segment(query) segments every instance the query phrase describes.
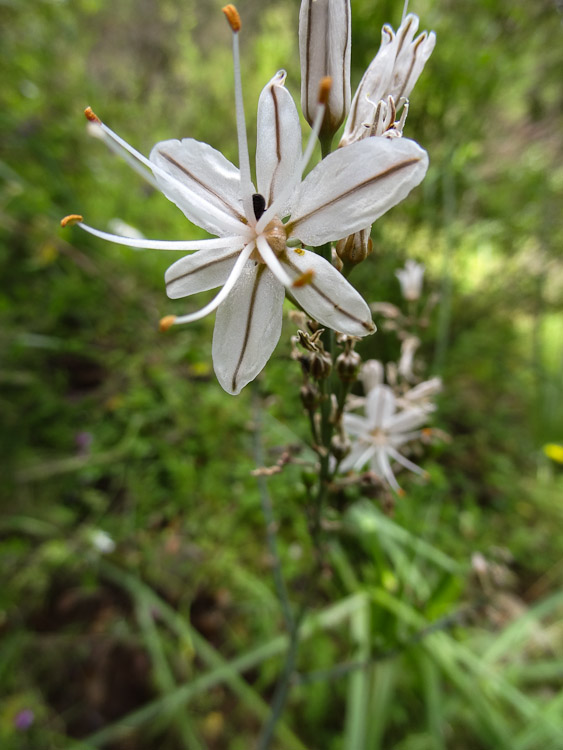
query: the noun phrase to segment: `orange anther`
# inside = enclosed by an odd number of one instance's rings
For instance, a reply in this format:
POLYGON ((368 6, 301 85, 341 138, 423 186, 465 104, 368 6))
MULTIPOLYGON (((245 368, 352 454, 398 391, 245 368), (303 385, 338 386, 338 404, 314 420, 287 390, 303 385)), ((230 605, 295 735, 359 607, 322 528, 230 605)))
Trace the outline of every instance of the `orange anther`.
POLYGON ((332 85, 332 79, 329 75, 321 79, 319 86, 319 93, 318 98, 319 104, 327 105, 328 99, 332 85))
POLYGON ((92 122, 97 124, 101 124, 101 121, 91 108, 92 107, 87 107, 84 111, 84 113, 87 119, 92 122))
POLYGON ((234 5, 230 4, 222 8, 223 13, 224 13, 233 32, 238 33, 236 32, 240 31, 241 25, 240 15, 234 5))
POLYGON ((311 269, 307 270, 294 280, 292 286, 295 288, 299 288, 311 284, 313 280, 314 275, 314 271, 311 269))
POLYGON ((176 315, 169 315, 162 318, 159 323, 159 328, 161 332, 167 331, 174 323, 176 319, 176 315))
POLYGON ((64 217, 60 222, 61 227, 72 226, 83 221, 83 216, 76 214, 72 214, 64 217))

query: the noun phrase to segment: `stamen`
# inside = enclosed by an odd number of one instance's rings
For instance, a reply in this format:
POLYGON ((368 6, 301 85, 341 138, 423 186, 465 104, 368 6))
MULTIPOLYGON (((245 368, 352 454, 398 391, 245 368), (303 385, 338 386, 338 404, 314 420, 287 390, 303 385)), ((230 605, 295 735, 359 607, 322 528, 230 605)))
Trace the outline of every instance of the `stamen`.
POLYGON ((109 150, 123 160, 138 174, 151 185, 154 189, 158 190, 159 186, 154 177, 153 173, 140 164, 125 150, 111 139, 102 129, 99 125, 99 121, 91 120, 87 126, 87 131, 91 136, 100 140, 106 145, 109 150))
POLYGON ((277 213, 278 209, 284 204, 300 181, 304 171, 311 157, 316 144, 317 139, 321 129, 326 109, 326 99, 323 103, 322 98, 329 95, 325 92, 330 89, 331 81, 331 77, 326 77, 321 80, 319 91, 319 103, 311 132, 305 150, 294 174, 293 179, 287 181, 286 187, 281 192, 261 217, 256 226, 256 233, 262 232, 267 225, 277 213))
POLYGON ((318 103, 326 106, 327 105, 330 92, 332 85, 332 80, 330 76, 326 76, 321 79, 319 86, 318 103))
MULTIPOLYGON (((194 193, 187 190, 181 181, 169 174, 155 163, 150 160, 131 146, 123 139, 102 122, 96 125, 101 128, 104 133, 147 168, 180 191, 189 200, 192 207, 196 209, 204 202, 194 193)), ((229 224, 233 231, 238 234, 242 231, 245 231, 245 226, 239 221, 226 214, 222 215, 222 221, 225 226, 229 224)), ((253 233, 249 227, 246 235, 249 240, 253 233)), ((248 196, 248 200, 251 200, 250 196, 254 189, 251 189, 248 196)), ((203 211, 207 213, 205 205, 202 206, 203 211)))
POLYGON ((172 324, 179 324, 188 323, 203 318, 218 307, 227 297, 238 280, 255 246, 255 242, 251 240, 242 251, 236 261, 226 282, 220 291, 211 302, 198 311, 187 315, 176 317, 172 324))
POLYGON ((311 268, 303 273, 293 281, 292 287, 297 288, 309 285, 312 283, 315 273, 311 268))
POLYGON ((238 249, 242 248, 247 240, 244 236, 236 236, 225 238, 217 238, 187 241, 176 241, 141 239, 130 238, 101 231, 83 223, 83 217, 78 215, 72 215, 64 218, 61 222, 62 226, 77 224, 83 230, 94 236, 117 244, 140 249, 154 249, 178 251, 196 251, 204 248, 209 249, 221 248, 238 249))
POLYGON ((256 240, 260 254, 269 269, 278 280, 282 284, 287 288, 292 287, 292 281, 282 266, 268 242, 263 235, 259 235, 256 240))
POLYGON ((92 108, 88 106, 84 111, 84 113, 87 119, 92 122, 99 124, 101 124, 101 121, 99 117, 93 112, 92 108))
POLYGON ((408 10, 408 8, 409 0, 405 0, 402 17, 401 22, 401 26, 404 21, 406 17, 408 10))
POLYGON ((79 224, 83 221, 83 216, 76 214, 72 214, 64 217, 60 222, 61 227, 73 226, 79 224))
POLYGON ((265 197, 258 193, 252 195, 253 208, 256 221, 260 219, 265 210, 266 204, 265 197))
POLYGON ((159 331, 163 332, 167 331, 175 322, 177 316, 173 315, 169 315, 162 318, 159 323, 159 331))
POLYGON ((252 201, 254 190, 251 178, 249 153, 248 148, 242 90, 240 63, 239 41, 238 32, 241 27, 240 18, 238 13, 233 5, 227 5, 223 10, 233 32, 233 55, 234 75, 235 103, 239 157, 241 199, 244 207, 246 217, 250 224, 254 226, 255 220, 252 201))
POLYGON ((231 28, 234 33, 238 33, 241 27, 241 23, 240 16, 235 6, 230 4, 222 8, 222 12, 224 13, 231 28))

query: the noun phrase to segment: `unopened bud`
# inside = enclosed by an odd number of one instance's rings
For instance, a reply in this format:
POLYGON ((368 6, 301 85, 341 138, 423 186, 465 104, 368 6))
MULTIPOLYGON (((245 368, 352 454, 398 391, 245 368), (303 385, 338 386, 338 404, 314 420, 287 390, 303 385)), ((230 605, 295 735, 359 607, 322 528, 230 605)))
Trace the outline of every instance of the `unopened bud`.
POLYGON ((325 379, 330 375, 332 368, 332 360, 330 354, 325 351, 319 351, 311 353, 309 364, 311 376, 316 380, 321 380, 325 379))
POLYGON ((307 383, 300 388, 300 397, 304 407, 306 410, 311 411, 316 408, 320 400, 320 395, 317 387, 311 383, 307 383))
POLYGON ((321 130, 322 134, 332 136, 338 129, 347 115, 350 105, 350 46, 351 24, 350 0, 303 0, 301 4, 299 23, 299 42, 301 65, 301 100, 303 113, 308 123, 313 126, 319 100, 319 89, 322 79, 330 77, 332 81, 326 103, 326 111, 321 130))
POLYGON ((342 352, 336 359, 336 370, 339 377, 343 382, 352 382, 356 380, 361 363, 361 358, 357 351, 352 350, 342 352))
POLYGON ((343 459, 347 456, 351 449, 351 443, 348 438, 344 435, 335 434, 332 438, 330 446, 332 455, 336 458, 337 461, 341 461, 343 459))
POLYGON ((373 249, 373 244, 370 236, 371 226, 368 227, 341 240, 336 243, 336 253, 344 264, 352 265, 356 265, 366 259, 373 249))

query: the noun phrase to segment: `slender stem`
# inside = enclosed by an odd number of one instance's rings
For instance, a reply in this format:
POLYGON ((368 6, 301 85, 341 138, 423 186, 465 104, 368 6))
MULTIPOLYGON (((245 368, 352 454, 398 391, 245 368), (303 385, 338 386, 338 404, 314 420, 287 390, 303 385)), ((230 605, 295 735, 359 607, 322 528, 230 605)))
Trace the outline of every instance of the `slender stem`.
MULTIPOLYGON (((258 474, 257 481, 259 490, 262 512, 265 520, 268 548, 273 564, 273 574, 275 587, 282 611, 286 628, 290 634, 294 629, 294 619, 283 575, 281 561, 279 554, 277 534, 277 524, 274 514, 272 501, 268 489, 266 477, 258 474)), ((254 429, 254 459, 258 468, 264 465, 264 454, 262 441, 263 413, 258 383, 253 380, 253 400, 252 398, 254 429)))

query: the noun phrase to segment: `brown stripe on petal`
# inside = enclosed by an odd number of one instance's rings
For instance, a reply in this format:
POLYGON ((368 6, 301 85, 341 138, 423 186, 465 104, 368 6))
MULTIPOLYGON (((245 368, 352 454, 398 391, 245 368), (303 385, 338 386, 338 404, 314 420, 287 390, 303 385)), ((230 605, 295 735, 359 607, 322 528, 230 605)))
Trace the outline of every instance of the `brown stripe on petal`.
POLYGON ((421 47, 424 42, 426 38, 426 31, 418 37, 418 38, 414 43, 411 58, 411 63, 407 75, 403 79, 403 83, 402 87, 396 97, 398 103, 409 82, 411 76, 416 63, 418 53, 421 49, 421 47))
POLYGON ((394 165, 383 172, 372 177, 365 181, 354 186, 354 187, 330 200, 294 221, 290 221, 285 225, 286 233, 288 237, 293 234, 296 227, 311 216, 344 199, 355 194, 364 188, 388 177, 419 162, 421 158, 412 158, 398 164, 394 165))
POLYGON ((196 273, 209 268, 216 264, 229 260, 240 254, 240 249, 228 255, 217 259, 211 260, 206 263, 199 265, 191 270, 181 274, 171 279, 166 281, 166 287, 167 287, 196 273))
POLYGON ((231 388, 232 391, 236 391, 237 379, 238 373, 242 364, 248 343, 251 329, 255 302, 258 289, 263 273, 266 268, 265 265, 260 264, 257 270, 257 275, 253 287, 251 295, 247 318, 245 326, 245 332, 242 347, 236 367, 232 377, 231 388))
MULTIPOLYGON (((307 285, 307 287, 314 290, 318 295, 331 304, 333 308, 355 322, 360 324, 368 331, 374 330, 374 326, 373 322, 367 322, 349 312, 336 303, 331 297, 318 287, 312 279, 307 285)), ((291 262, 287 256, 282 260, 283 264, 288 266, 300 277, 303 275, 300 269, 291 262)))
POLYGON ((184 165, 179 162, 172 156, 159 149, 156 152, 167 161, 196 183, 221 203, 227 210, 229 214, 245 224, 247 221, 243 214, 240 213, 218 193, 188 170, 184 165))
POLYGON ((269 189, 267 204, 270 206, 274 199, 273 191, 276 174, 279 168, 282 158, 282 147, 281 128, 279 112, 279 105, 275 90, 275 85, 271 85, 271 92, 274 109, 275 124, 276 146, 276 152, 277 164, 272 173, 269 189))

